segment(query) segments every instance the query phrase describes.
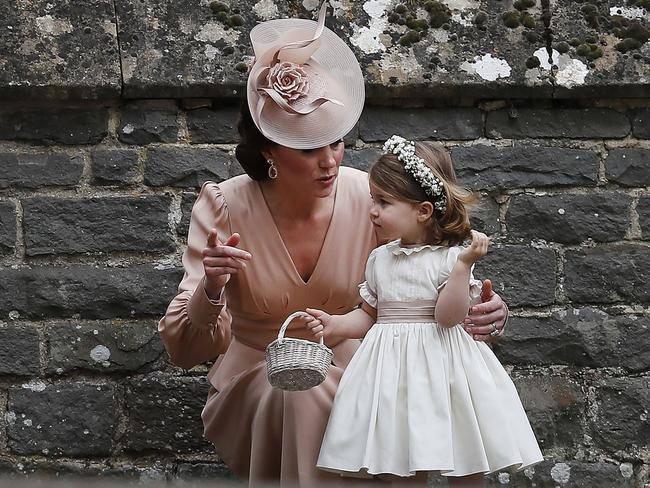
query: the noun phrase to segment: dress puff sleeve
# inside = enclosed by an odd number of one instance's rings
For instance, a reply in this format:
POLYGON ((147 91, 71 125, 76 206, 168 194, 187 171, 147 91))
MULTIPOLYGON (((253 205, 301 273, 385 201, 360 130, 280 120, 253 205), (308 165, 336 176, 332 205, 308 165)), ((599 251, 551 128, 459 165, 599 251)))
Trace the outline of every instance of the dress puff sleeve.
MULTIPOLYGON (((437 288, 439 292, 445 285, 457 260, 464 247, 459 246, 454 246, 449 248, 447 252, 443 256, 441 264, 437 288)), ((472 265, 470 274, 469 285, 470 303, 473 304, 479 300, 482 286, 482 281, 474 278, 473 273, 474 265, 472 265)))
POLYGON ((359 285, 359 292, 362 299, 374 308, 377 308, 377 302, 378 304, 376 288, 375 267, 376 257, 378 249, 374 249, 370 254, 367 260, 365 271, 365 281, 359 285))
POLYGON ((182 260, 185 272, 178 288, 178 293, 172 300, 164 316, 158 324, 158 329, 166 349, 173 363, 187 369, 217 357, 227 349, 231 338, 230 324, 231 317, 226 308, 224 292, 219 300, 210 300, 205 291, 202 252, 206 245, 209 232, 212 227, 217 229, 219 239, 224 242, 230 234, 230 226, 226 201, 217 184, 209 182, 204 184, 192 209, 186 248, 182 260))

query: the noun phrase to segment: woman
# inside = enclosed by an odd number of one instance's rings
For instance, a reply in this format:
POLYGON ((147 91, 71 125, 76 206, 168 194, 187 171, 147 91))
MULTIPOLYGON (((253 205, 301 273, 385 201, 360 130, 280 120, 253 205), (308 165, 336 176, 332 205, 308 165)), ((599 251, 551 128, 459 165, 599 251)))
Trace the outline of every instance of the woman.
MULTIPOLYGON (((327 378, 320 386, 303 392, 287 392, 272 389, 267 380, 264 349, 277 335, 280 324, 291 312, 311 307, 342 314, 360 305, 357 285, 362 281, 365 261, 377 242, 367 214, 369 206, 367 174, 341 165, 344 153, 343 138, 357 122, 364 104, 363 78, 354 54, 341 39, 324 27, 325 8, 323 4, 318 23, 293 18, 263 22, 250 32, 256 58, 248 79, 248 109, 244 109, 239 126, 241 141, 235 154, 247 173, 220 184, 205 183, 193 209, 184 261, 185 274, 178 291, 158 327, 172 362, 186 369, 219 356, 208 375, 212 387, 202 414, 206 437, 214 443, 220 456, 238 477, 249 480, 250 485, 270 481, 308 486, 339 477, 317 470, 315 465, 332 402, 342 372, 359 344, 347 339, 330 345, 335 356, 327 378)), ((507 308, 489 286, 483 292, 484 301, 469 319, 476 338, 484 341, 502 330, 507 308)), ((292 337, 310 338, 309 332, 298 323, 287 332, 292 337)))

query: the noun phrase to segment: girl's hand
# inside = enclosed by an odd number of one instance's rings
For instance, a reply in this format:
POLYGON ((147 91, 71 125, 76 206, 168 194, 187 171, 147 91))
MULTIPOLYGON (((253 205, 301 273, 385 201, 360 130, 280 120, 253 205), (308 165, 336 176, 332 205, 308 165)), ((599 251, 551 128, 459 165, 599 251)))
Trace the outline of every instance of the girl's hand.
POLYGON ((306 324, 306 326, 317 339, 329 337, 331 334, 331 330, 333 326, 333 317, 329 314, 321 310, 308 308, 305 310, 312 318, 306 324))
POLYGON ((472 265, 482 257, 486 255, 490 241, 489 237, 482 233, 472 230, 471 235, 472 240, 470 245, 459 254, 458 260, 468 265, 472 265))
POLYGON ((202 250, 205 280, 204 285, 206 293, 210 299, 217 299, 231 274, 235 274, 246 267, 246 261, 251 260, 251 254, 244 250, 237 248, 241 239, 239 234, 235 233, 228 238, 225 243, 221 243, 217 236, 217 230, 213 228, 210 231, 207 240, 206 247, 202 250))

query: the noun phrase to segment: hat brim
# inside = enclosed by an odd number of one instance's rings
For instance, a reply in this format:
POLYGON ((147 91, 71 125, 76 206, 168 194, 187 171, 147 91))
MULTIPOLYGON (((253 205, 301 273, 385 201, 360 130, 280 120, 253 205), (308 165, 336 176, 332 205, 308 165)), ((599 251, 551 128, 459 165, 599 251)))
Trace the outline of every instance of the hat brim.
MULTIPOLYGON (((296 149, 311 149, 325 146, 340 140, 353 129, 361 114, 365 100, 365 90, 362 72, 355 55, 345 42, 329 29, 325 27, 320 38, 320 47, 311 57, 327 79, 331 80, 337 85, 330 90, 343 106, 328 101, 309 114, 290 114, 271 101, 265 103, 258 120, 258 127, 264 136, 277 144, 296 149)), ((272 44, 290 29, 315 29, 317 22, 300 19, 279 19, 261 23, 252 29, 250 35, 254 43, 258 42, 272 44)), ((257 108, 261 96, 249 75, 247 86, 247 100, 251 112, 257 108)))

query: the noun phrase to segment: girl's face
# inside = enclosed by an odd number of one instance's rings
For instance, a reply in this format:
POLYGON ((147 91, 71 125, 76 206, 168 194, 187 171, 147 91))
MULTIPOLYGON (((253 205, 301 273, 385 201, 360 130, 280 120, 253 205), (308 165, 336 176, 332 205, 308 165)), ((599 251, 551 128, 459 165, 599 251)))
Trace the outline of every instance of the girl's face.
POLYGON ((427 205, 432 206, 427 203, 414 203, 395 198, 377 186, 370 181, 370 190, 372 201, 370 211, 370 219, 375 228, 380 244, 401 238, 403 245, 425 243, 428 235, 426 222, 430 216, 427 205))
POLYGON ((289 148, 278 144, 262 154, 267 158, 273 161, 278 171, 278 177, 274 181, 289 192, 302 194, 306 193, 318 197, 325 197, 333 193, 338 172, 344 153, 344 146, 343 141, 338 141, 330 145, 314 149, 303 150, 289 148))

